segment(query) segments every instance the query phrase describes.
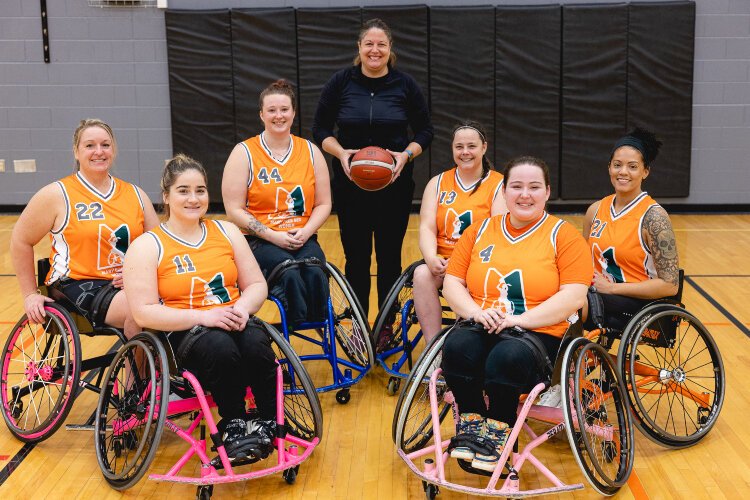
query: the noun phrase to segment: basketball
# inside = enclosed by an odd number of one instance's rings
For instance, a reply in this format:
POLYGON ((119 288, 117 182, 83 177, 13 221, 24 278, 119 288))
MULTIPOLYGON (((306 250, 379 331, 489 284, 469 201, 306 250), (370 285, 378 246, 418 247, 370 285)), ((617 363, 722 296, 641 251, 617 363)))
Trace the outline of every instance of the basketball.
POLYGON ((395 161, 392 155, 382 148, 374 146, 370 146, 360 149, 351 159, 350 165, 351 169, 350 173, 353 182, 361 188, 368 191, 376 191, 382 189, 390 183, 394 173, 395 167, 395 161))

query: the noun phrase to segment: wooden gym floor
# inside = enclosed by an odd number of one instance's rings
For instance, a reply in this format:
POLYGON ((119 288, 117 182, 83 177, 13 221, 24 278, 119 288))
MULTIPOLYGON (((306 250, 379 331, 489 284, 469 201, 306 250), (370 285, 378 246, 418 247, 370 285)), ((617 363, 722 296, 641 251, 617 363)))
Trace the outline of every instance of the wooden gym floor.
MULTIPOLYGON (((726 398, 718 423, 706 438, 691 449, 671 450, 658 446, 636 432, 636 459, 633 480, 616 495, 621 499, 724 498, 750 497, 750 427, 745 419, 750 411, 750 392, 743 389, 750 379, 750 252, 750 215, 680 215, 672 217, 678 241, 681 267, 686 271, 684 299, 688 309, 706 325, 719 345, 726 371, 726 398)), ((345 405, 337 404, 333 392, 319 394, 324 416, 324 439, 311 458, 301 466, 296 483, 288 486, 278 474, 248 482, 216 486, 214 498, 265 498, 345 499, 374 498, 381 499, 424 498, 421 483, 397 457, 391 438, 391 425, 396 398, 386 394, 387 375, 378 367, 351 389, 351 401, 345 405)), ((23 446, 0 423, 0 498, 191 498, 196 494, 193 486, 153 482, 145 478, 123 494, 110 489, 100 473, 93 449, 93 433, 61 430, 38 446, 23 446)), ((0 304, 0 338, 3 346, 11 327, 22 316, 22 303, 8 253, 10 233, 17 216, 0 216, 0 286, 4 299, 0 304)), ((565 439, 555 439, 543 446, 537 456, 566 483, 584 482, 586 489, 559 498, 598 498, 579 470, 565 439)), ((149 473, 166 471, 185 450, 181 440, 166 431, 149 473)), ((343 258, 335 215, 320 229, 320 241, 329 260, 343 269, 343 258)), ((66 423, 83 423, 95 406, 95 396, 88 392, 78 398, 66 423)), ((402 262, 404 266, 420 258, 417 243, 417 217, 413 215, 406 238, 402 262)), ((108 350, 113 342, 108 338, 82 339, 83 350, 87 357, 108 350)), ((521 482, 528 487, 545 485, 533 471, 521 470, 521 482)), ((466 497, 443 489, 438 498, 447 500, 466 497)), ((47 256, 48 244, 46 240, 37 247, 37 257, 47 256)), ((311 367, 313 378, 321 377, 325 367, 311 367)), ((581 216, 563 217, 580 227, 581 216)), ((259 315, 267 320, 271 310, 267 306, 259 315)), ((374 319, 376 304, 372 297, 370 321, 374 319)))

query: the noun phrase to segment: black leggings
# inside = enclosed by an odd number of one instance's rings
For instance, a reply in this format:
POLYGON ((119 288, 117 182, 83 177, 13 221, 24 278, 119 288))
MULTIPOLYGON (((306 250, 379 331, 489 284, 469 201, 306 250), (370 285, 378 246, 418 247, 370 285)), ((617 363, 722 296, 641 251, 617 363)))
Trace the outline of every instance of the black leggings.
MULTIPOLYGON (((445 379, 452 390, 461 413, 475 413, 513 425, 515 421, 520 395, 528 392, 538 383, 544 379, 544 374, 537 367, 537 362, 531 349, 520 341, 506 340, 497 335, 487 333, 481 325, 454 328, 448 335, 444 343, 442 366, 445 379), (486 394, 489 400, 489 409, 483 395, 486 394)), ((530 332, 542 342, 549 358, 554 361, 561 342, 560 338, 536 332, 530 332)))
POLYGON ((340 170, 336 172, 332 186, 334 205, 339 221, 341 239, 346 259, 345 268, 346 277, 364 309, 365 316, 369 310, 369 300, 371 284, 370 270, 374 238, 377 267, 377 303, 381 304, 393 284, 401 274, 401 254, 403 242, 408 223, 414 189, 414 182, 406 168, 399 178, 392 184, 378 191, 371 192, 365 191, 353 184, 340 170))
MULTIPOLYGON (((328 276, 324 270, 316 266, 290 267, 280 275, 270 292, 281 301, 292 327, 306 321, 320 322, 326 320, 329 291, 328 276)), ((250 236, 246 237, 256 259, 266 280, 278 265, 289 259, 300 260, 312 257, 316 258, 325 264, 326 258, 317 240, 317 235, 313 235, 301 248, 295 251, 286 250, 266 241, 250 236)))
MULTIPOLYGON (((267 420, 276 419, 276 358, 271 346, 271 340, 264 330, 250 320, 243 332, 230 332, 216 328, 206 329, 177 361, 183 369, 190 371, 198 380, 205 391, 210 391, 217 405, 219 414, 223 419, 246 418, 245 394, 247 386, 251 388, 261 418, 267 420)), ((176 332, 169 336, 174 350, 179 354, 182 341, 190 341, 188 332, 176 332)))

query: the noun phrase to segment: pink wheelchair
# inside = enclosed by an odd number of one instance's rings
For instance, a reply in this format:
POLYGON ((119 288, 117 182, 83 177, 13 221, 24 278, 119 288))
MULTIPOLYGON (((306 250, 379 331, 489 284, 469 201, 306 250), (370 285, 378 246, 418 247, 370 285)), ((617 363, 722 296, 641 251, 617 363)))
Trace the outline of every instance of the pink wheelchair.
MULTIPOLYGON (((109 367, 101 391, 95 418, 95 445, 97 459, 106 481, 116 490, 125 490, 139 481, 150 467, 165 428, 174 433, 187 443, 188 449, 169 471, 149 475, 151 480, 196 484, 198 499, 211 498, 214 484, 244 481, 280 472, 289 485, 295 481, 300 464, 308 458, 320 441, 322 433, 322 412, 315 389, 299 358, 281 334, 272 326, 255 319, 270 337, 277 361, 276 391, 277 401, 274 450, 262 464, 249 470, 245 466, 263 459, 256 456, 230 461, 211 410, 215 405, 211 396, 205 393, 195 376, 186 370, 178 370, 166 335, 143 332, 123 345, 109 367), (196 463, 193 457, 198 459, 200 474, 193 473, 196 463)), ((251 413, 254 406, 252 394, 248 388, 247 400, 251 413)))
POLYGON ((497 465, 492 473, 472 468, 471 462, 451 458, 447 450, 455 433, 459 410, 439 367, 429 374, 451 328, 443 330, 419 358, 400 395, 395 411, 392 432, 399 456, 421 480, 428 499, 433 499, 442 488, 475 495, 517 498, 584 489, 583 484, 565 484, 533 454, 536 448, 560 432, 566 432, 574 457, 590 484, 602 495, 612 496, 626 483, 632 471, 634 456, 633 430, 627 405, 625 389, 607 351, 600 345, 571 333, 577 327, 580 336, 580 323, 570 328, 560 350, 563 397, 562 409, 535 405, 536 397, 549 385, 549 380, 536 385, 519 405, 516 422, 497 465), (488 476, 485 487, 468 486, 449 481, 447 477, 461 477, 450 469, 461 469, 470 473, 488 476), (536 468, 541 481, 547 480, 549 484, 525 490, 521 472, 525 465, 536 468), (552 425, 544 433, 537 433, 528 425, 527 418, 552 425), (522 431, 528 438, 525 446, 520 447, 519 437, 522 431))

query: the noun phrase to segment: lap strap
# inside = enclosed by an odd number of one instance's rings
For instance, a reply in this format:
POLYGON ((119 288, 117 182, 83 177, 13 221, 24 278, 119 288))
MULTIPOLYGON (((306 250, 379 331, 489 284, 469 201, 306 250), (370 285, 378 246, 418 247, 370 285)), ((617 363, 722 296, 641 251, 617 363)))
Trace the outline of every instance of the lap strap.
POLYGON ((484 437, 469 433, 460 433, 451 438, 447 451, 449 453, 454 449, 460 447, 465 447, 470 449, 476 454, 492 456, 499 458, 494 442, 484 437))

